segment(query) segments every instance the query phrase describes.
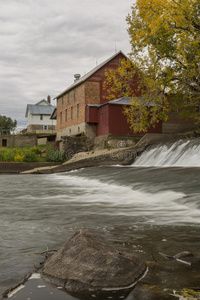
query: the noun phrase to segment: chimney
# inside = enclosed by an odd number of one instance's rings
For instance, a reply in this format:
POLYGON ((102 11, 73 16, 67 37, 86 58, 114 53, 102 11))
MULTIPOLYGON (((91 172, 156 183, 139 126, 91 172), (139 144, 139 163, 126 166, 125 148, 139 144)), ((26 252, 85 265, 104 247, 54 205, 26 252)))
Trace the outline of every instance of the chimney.
POLYGON ((47 99, 47 101, 50 105, 51 103, 51 98, 48 94, 47 99))
POLYGON ((74 77, 75 78, 74 81, 75 82, 80 79, 81 75, 79 74, 75 74, 74 77))

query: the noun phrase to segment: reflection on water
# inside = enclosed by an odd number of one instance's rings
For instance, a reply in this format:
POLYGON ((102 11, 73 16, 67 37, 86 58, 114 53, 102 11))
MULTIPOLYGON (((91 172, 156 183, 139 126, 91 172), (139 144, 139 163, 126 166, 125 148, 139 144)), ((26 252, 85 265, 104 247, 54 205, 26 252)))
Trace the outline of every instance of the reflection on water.
MULTIPOLYGON (((107 239, 108 243, 120 249, 136 253, 150 265, 150 271, 144 281, 153 286, 157 285, 170 288, 176 288, 198 286, 200 277, 199 270, 193 269, 187 266, 165 260, 159 255, 159 251, 171 255, 187 250, 197 255, 199 251, 200 195, 200 168, 160 168, 116 167, 98 167, 60 174, 48 175, 0 175, 0 202, 1 208, 0 229, 0 293, 17 282, 37 264, 41 261, 42 257, 28 255, 32 253, 44 251, 47 246, 52 249, 59 248, 72 234, 78 228, 88 228, 99 235, 107 239)), ((136 294, 140 292, 136 289, 127 299, 140 299, 136 294)))

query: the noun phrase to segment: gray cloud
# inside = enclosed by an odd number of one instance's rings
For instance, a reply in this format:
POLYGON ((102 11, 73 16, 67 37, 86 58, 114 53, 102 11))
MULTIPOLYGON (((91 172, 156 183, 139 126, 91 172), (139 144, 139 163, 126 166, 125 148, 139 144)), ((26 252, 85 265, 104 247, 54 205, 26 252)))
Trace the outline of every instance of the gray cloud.
POLYGON ((0 89, 1 93, 0 110, 0 114, 4 114, 18 120, 19 125, 26 126, 25 112, 27 103, 36 103, 50 94, 52 98, 68 87, 73 81, 73 74, 78 73, 84 74, 92 69, 96 64, 101 62, 114 54, 115 46, 126 53, 130 52, 129 38, 126 31, 127 25, 125 19, 128 14, 131 10, 132 0, 75 0, 11 0, 7 1, 2 1, 0 13, 0 89))

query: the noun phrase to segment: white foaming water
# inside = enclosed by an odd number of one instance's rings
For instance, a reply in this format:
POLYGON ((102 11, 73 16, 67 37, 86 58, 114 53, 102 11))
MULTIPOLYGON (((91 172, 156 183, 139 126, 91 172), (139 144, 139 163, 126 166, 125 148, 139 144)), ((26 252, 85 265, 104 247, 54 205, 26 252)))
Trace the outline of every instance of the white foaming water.
POLYGON ((117 216, 142 217, 146 223, 168 224, 193 223, 200 223, 199 214, 199 209, 191 205, 189 201, 185 201, 186 196, 184 193, 172 191, 172 190, 147 192, 141 186, 140 188, 136 185, 131 188, 130 186, 123 186, 112 183, 105 183, 95 179, 89 179, 77 176, 65 175, 54 175, 54 180, 57 179, 59 183, 64 189, 68 186, 73 187, 78 191, 78 195, 72 193, 70 197, 65 198, 61 197, 58 203, 61 202, 74 203, 86 210, 94 212, 98 211, 98 215, 113 215, 117 216))
POLYGON ((188 167, 200 167, 200 138, 195 140, 179 141, 175 143, 168 145, 158 145, 157 147, 153 146, 142 153, 142 155, 138 157, 132 166, 142 166, 146 167, 153 166, 160 166, 171 167, 175 166, 188 167))

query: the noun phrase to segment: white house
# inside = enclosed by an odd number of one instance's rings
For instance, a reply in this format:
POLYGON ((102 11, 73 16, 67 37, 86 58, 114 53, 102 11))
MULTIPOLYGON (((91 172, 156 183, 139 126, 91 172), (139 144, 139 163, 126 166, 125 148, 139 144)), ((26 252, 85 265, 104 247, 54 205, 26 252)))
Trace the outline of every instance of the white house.
POLYGON ((56 107, 50 104, 50 96, 48 96, 46 101, 45 98, 34 105, 30 104, 27 105, 25 117, 27 118, 27 132, 39 134, 43 134, 44 133, 48 134, 52 134, 56 133, 56 120, 50 119, 52 113, 56 107))

